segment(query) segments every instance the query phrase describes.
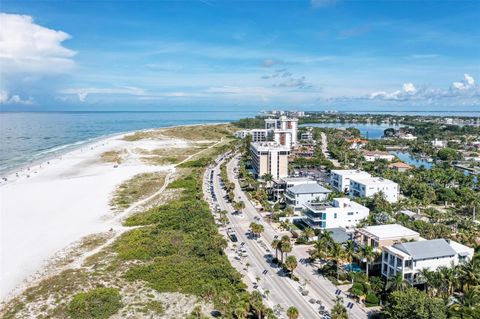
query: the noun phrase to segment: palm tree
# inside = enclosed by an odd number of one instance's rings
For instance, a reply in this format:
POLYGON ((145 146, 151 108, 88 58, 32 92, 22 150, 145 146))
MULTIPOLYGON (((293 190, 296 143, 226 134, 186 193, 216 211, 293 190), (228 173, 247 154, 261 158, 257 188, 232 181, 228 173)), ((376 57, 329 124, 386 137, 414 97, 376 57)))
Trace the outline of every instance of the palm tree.
POLYGON ((290 272, 290 278, 292 278, 293 274, 293 270, 297 267, 298 263, 296 257, 292 255, 287 257, 285 262, 285 266, 290 272))
POLYGON ((346 259, 350 264, 353 262, 353 258, 356 257, 356 253, 355 246, 354 242, 352 240, 348 240, 346 243, 345 248, 345 255, 346 259))
POLYGON ((242 201, 236 201, 235 203, 234 201, 233 208, 236 210, 234 211, 241 212, 245 207, 245 203, 242 201))
POLYGON ((479 259, 480 254, 476 254, 470 261, 461 265, 458 270, 459 272, 459 277, 462 287, 464 291, 469 290, 470 286, 480 285, 480 257, 479 259))
POLYGON ((252 292, 250 298, 250 304, 251 306, 254 310, 257 315, 258 318, 261 319, 265 310, 265 306, 264 306, 261 293, 255 290, 255 291, 252 292))
POLYGON ((278 262, 278 251, 281 247, 280 248, 281 243, 278 239, 274 239, 271 244, 272 248, 275 249, 275 256, 278 262))
POLYGON ((286 313, 288 318, 291 319, 297 319, 299 317, 299 313, 298 309, 292 306, 288 308, 286 313))
MULTIPOLYGON (((288 252, 289 254, 292 250, 292 246, 290 242, 283 242, 281 248, 282 253, 286 253, 285 254, 286 259, 288 256, 288 252)), ((283 262, 283 255, 282 257, 282 264, 283 262)))
POLYGON ((222 306, 223 314, 225 316, 227 315, 228 305, 229 304, 231 300, 231 296, 229 292, 225 291, 222 291, 219 296, 219 300, 222 306))
POLYGON ((475 289, 469 289, 463 294, 459 296, 452 299, 453 302, 450 304, 448 310, 449 314, 449 318, 458 319, 475 319, 480 317, 480 295, 478 287, 475 289))
POLYGON ((319 240, 323 245, 324 249, 324 256, 328 256, 328 252, 334 242, 332 236, 332 232, 330 231, 325 231, 325 230, 320 233, 319 240))
POLYGON ((330 250, 330 257, 335 261, 337 276, 337 281, 339 277, 339 266, 345 257, 344 249, 342 245, 337 243, 334 243, 330 250))
POLYGON ((377 257, 378 255, 374 249, 373 246, 367 245, 363 248, 362 253, 362 257, 366 263, 366 275, 368 279, 369 273, 369 269, 370 263, 374 261, 377 257))
POLYGON ((407 287, 408 289, 409 285, 404 279, 402 273, 397 273, 396 275, 388 278, 385 288, 385 290, 392 292, 395 291, 404 291, 407 287))
POLYGON ((337 299, 334 306, 331 311, 331 318, 334 319, 348 319, 348 315, 347 310, 343 304, 343 300, 341 297, 337 297, 337 299))
POLYGON ((309 227, 307 227, 306 229, 305 227, 304 233, 307 238, 307 241, 310 241, 310 238, 314 236, 315 234, 313 229, 309 227))
POLYGON ((234 311, 235 316, 239 319, 243 319, 247 317, 249 309, 249 304, 243 301, 242 301, 238 303, 237 306, 234 311))

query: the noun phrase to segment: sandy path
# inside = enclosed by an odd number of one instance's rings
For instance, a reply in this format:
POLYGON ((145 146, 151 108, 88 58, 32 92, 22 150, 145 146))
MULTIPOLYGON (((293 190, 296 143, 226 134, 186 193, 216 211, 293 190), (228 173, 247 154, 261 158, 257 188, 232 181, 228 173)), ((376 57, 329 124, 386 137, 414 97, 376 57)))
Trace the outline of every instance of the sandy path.
POLYGON ((188 147, 187 141, 173 139, 157 140, 144 140, 129 142, 122 140, 123 134, 103 140, 68 153, 44 163, 24 169, 7 177, 9 181, 0 183, 0 300, 4 300, 14 292, 46 265, 49 258, 70 244, 89 234, 104 232, 118 225, 120 216, 112 213, 109 204, 110 197, 117 185, 139 173, 152 172, 173 172, 174 165, 157 166, 149 165, 140 160, 140 156, 130 151, 138 148, 149 149, 167 147, 188 147), (107 151, 127 149, 125 162, 115 168, 113 164, 100 161, 101 154, 107 151))

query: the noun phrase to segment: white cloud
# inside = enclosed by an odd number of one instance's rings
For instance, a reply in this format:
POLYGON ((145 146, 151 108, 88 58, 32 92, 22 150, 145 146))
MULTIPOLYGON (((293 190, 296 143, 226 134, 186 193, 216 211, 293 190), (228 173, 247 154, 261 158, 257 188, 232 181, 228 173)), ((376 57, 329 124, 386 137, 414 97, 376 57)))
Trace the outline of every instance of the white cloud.
POLYGON ((403 92, 410 94, 414 94, 418 91, 417 90, 413 84, 411 83, 404 83, 403 86, 403 92))
POLYGON ((452 84, 452 88, 458 90, 467 90, 475 87, 475 82, 474 78, 470 75, 468 74, 464 74, 464 78, 462 81, 458 82, 453 82, 452 84))
POLYGON ((427 100, 431 101, 449 98, 475 98, 480 96, 480 87, 475 83, 475 79, 469 74, 464 74, 464 79, 459 82, 453 82, 449 89, 442 89, 427 87, 426 86, 418 88, 412 83, 404 83, 402 89, 391 92, 382 91, 374 92, 369 95, 369 99, 375 99, 397 101, 427 100))
POLYGON ((19 95, 10 95, 9 91, 1 90, 0 93, 0 104, 18 104, 29 105, 33 104, 33 100, 30 98, 26 99, 22 99, 19 95))
POLYGON ((85 102, 88 96, 93 94, 112 95, 126 95, 143 96, 146 94, 144 89, 135 87, 129 87, 107 88, 100 88, 90 87, 88 88, 70 88, 62 90, 58 93, 65 95, 77 95, 79 102, 85 102))
POLYGON ((73 68, 75 64, 72 58, 76 52, 62 46, 62 42, 70 38, 70 35, 62 31, 58 31, 35 24, 31 16, 14 14, 0 13, 0 65, 3 75, 13 73, 42 74, 63 73, 73 68))

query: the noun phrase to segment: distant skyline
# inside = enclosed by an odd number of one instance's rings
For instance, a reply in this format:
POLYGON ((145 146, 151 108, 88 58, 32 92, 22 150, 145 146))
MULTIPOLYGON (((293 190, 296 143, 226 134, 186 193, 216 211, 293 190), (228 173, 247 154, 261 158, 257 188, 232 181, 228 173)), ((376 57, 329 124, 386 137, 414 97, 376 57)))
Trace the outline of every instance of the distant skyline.
POLYGON ((1 0, 0 13, 0 110, 173 110, 178 109, 241 110, 284 109, 394 110, 480 111, 480 1, 350 1, 346 0, 278 1, 111 1, 1 0))

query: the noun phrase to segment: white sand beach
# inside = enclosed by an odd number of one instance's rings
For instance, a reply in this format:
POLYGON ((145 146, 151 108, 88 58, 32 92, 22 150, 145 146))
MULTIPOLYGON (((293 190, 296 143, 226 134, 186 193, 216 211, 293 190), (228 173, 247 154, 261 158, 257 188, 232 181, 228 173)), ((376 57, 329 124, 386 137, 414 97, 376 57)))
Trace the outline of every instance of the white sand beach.
POLYGON ((186 147, 188 142, 173 139, 157 140, 142 140, 129 142, 122 139, 123 135, 105 139, 40 164, 22 170, 7 177, 9 180, 0 182, 0 299, 4 300, 27 283, 29 279, 42 269, 50 258, 70 244, 90 234, 108 231, 111 227, 120 226, 120 218, 114 214, 109 204, 113 192, 119 184, 139 173, 159 171, 174 171, 173 165, 155 166, 142 162, 136 149, 157 149, 165 147, 186 147), (106 163, 101 160, 101 154, 113 150, 123 150, 125 159, 118 167, 114 167, 114 163, 106 163))

